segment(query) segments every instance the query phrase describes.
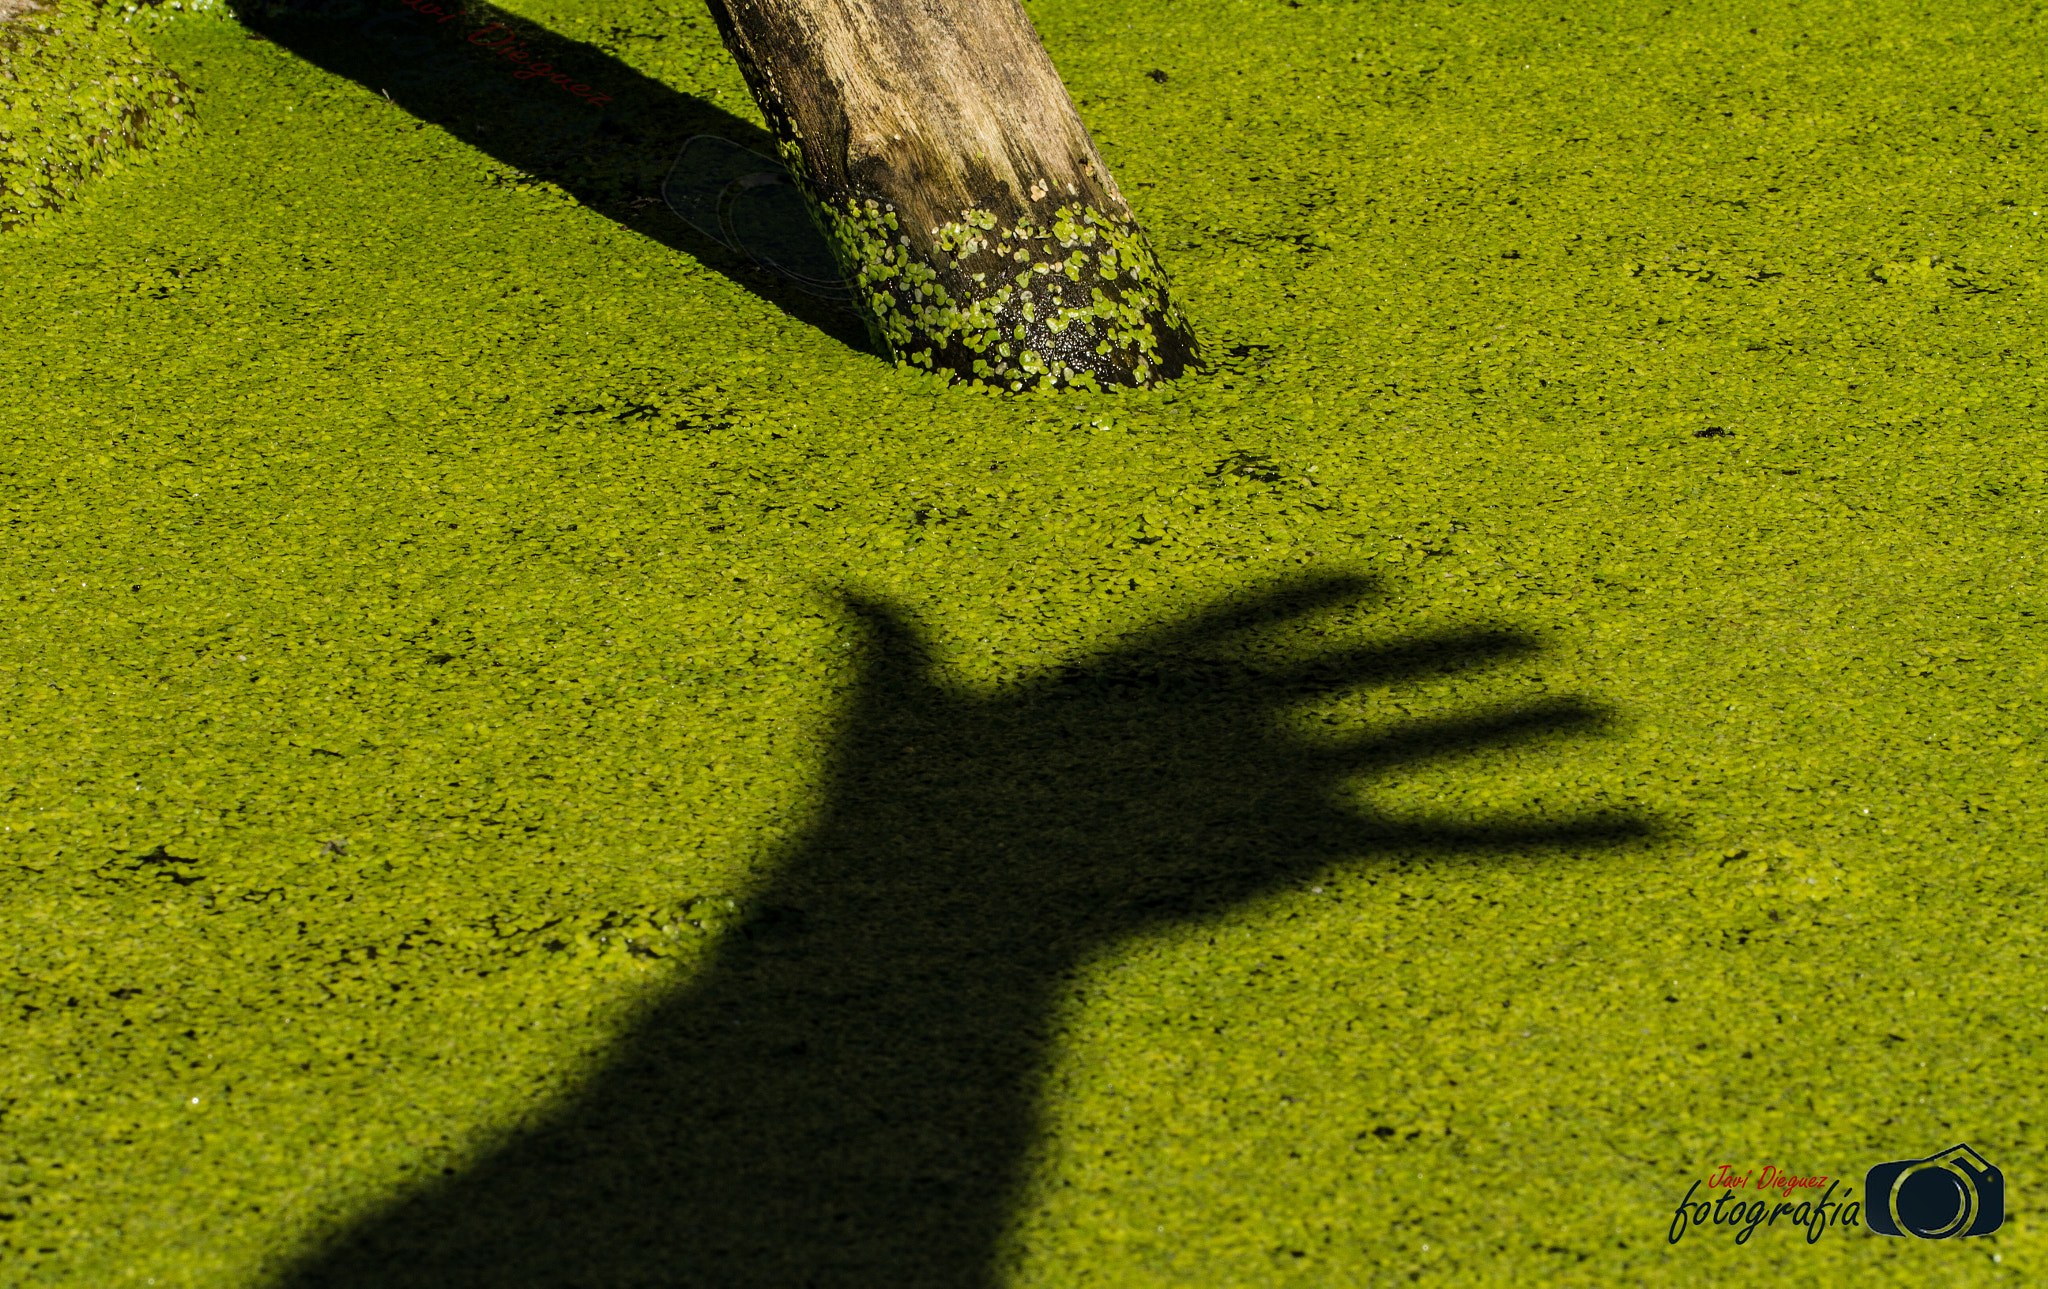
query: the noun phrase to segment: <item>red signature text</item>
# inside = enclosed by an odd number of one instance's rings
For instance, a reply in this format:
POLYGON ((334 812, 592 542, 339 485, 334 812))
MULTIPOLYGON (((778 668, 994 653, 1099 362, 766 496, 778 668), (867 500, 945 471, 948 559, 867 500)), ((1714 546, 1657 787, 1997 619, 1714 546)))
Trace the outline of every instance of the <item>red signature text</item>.
POLYGON ((1708 1189, 1734 1189, 1777 1190, 1783 1196, 1789 1196, 1794 1190, 1807 1189, 1819 1190, 1827 1186, 1830 1179, 1827 1175, 1802 1176, 1782 1171, 1772 1166, 1766 1166, 1758 1173, 1737 1173, 1731 1165, 1724 1164, 1705 1181, 1708 1189))
MULTIPOLYGON (((513 74, 518 79, 542 77, 595 105, 611 102, 612 96, 594 92, 589 85, 575 82, 572 76, 555 71, 547 62, 536 61, 532 53, 502 24, 493 24, 468 35, 469 42, 490 50, 523 67, 513 74), (495 32, 505 32, 504 36, 488 39, 495 32)), ((424 14, 432 5, 432 0, 401 0, 424 14)))

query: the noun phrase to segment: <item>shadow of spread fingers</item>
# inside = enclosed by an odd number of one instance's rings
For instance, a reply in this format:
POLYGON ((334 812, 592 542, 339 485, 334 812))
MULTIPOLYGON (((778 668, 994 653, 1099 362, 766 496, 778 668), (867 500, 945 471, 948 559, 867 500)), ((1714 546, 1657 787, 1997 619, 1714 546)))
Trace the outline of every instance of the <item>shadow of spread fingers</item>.
POLYGON ((1317 754, 1319 762, 1343 770, 1365 770, 1384 765, 1419 761, 1559 736, 1595 732, 1611 723, 1611 715, 1603 708, 1575 699, 1559 699, 1480 716, 1413 722, 1399 730, 1352 741, 1317 754))
POLYGON ((1439 634, 1393 645, 1354 649, 1326 655, 1268 673, 1266 683, 1272 688, 1309 695, 1369 684, 1388 684, 1534 655, 1540 647, 1534 638, 1522 633, 1503 631, 1465 631, 1439 634))
POLYGON ((1230 638, 1322 610, 1378 597, 1383 591, 1374 579, 1350 575, 1312 575, 1282 581, 1254 591, 1228 597, 1176 623, 1130 637, 1120 652, 1131 654, 1178 651, 1223 643, 1230 638))
POLYGON ((1418 848, 1441 854, 1468 852, 1496 853, 1573 846, 1610 846, 1632 841, 1652 840, 1669 834, 1667 826, 1635 814, 1586 815, 1557 823, 1507 823, 1476 825, 1429 819, 1383 821, 1360 829, 1353 837, 1373 849, 1418 848))

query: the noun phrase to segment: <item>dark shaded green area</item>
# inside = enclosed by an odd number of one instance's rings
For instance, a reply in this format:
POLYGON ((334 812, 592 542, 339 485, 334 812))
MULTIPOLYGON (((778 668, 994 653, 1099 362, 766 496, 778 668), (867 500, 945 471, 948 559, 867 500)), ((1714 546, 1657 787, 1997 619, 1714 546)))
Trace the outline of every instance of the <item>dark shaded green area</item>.
MULTIPOLYGON (((964 391, 885 365, 855 322, 580 168, 596 142, 513 95, 468 118, 426 87, 379 83, 409 56, 217 15, 138 15, 134 30, 201 93, 199 134, 0 243, 0 1257, 22 1284, 278 1284, 349 1274, 349 1239, 399 1239, 455 1200, 484 1230, 526 1202, 506 1178, 573 1143, 548 1257, 601 1244, 675 1201, 717 1215, 688 1181, 767 1134, 757 1193, 774 1193, 816 1134, 862 1121, 834 1096, 851 1085, 907 1096, 986 1133, 965 1142, 922 1129, 844 1137, 829 1194, 871 1162, 982 1159, 942 1187, 960 1221, 926 1244, 913 1212, 876 1222, 931 1167, 865 1192, 834 1265, 806 1227, 788 1256, 831 1274, 992 1268, 1007 1284, 1721 1280, 1762 1274, 1947 1284, 2028 1276, 2040 1258, 2039 21, 2029 9, 1253 5, 1034 5, 1033 19, 1137 205, 1216 372, 1118 397, 1005 397, 964 391), (1724 1230, 1664 1241, 1686 1186, 1722 1164, 1839 1176, 1967 1140, 2005 1171, 2011 1220, 1995 1237, 1942 1243, 1724 1230), (1292 614, 1215 653, 1155 648, 1161 627, 1294 578, 1361 578, 1378 598, 1292 614), (907 1034, 996 1078, 892 1074, 879 1039, 913 1003, 907 1034), (1020 847, 1035 872, 1094 874, 1104 888, 1008 879, 970 857, 1020 847), (823 960, 866 963, 834 1028, 823 960), (1555 834, 1601 820, 1655 824, 1629 841, 1555 834), (1408 755, 1500 712, 1456 758, 1408 755), (891 649, 840 598, 908 623, 891 649), (720 1126, 718 1106, 777 1108, 765 1126, 720 1126), (1346 750, 1423 737, 1344 775, 1346 750), (948 940, 958 906, 1005 931, 948 940), (678 1106, 676 1075, 701 1072, 710 1094, 678 1106)), ((754 118, 705 16, 693 8, 527 11, 534 38, 685 134, 754 118)), ((660 120, 616 153, 659 182, 660 120)), ((716 1268, 745 1242, 708 1237, 689 1266, 716 1268)))
MULTIPOLYGON (((312 65, 383 95, 391 104, 495 159, 522 181, 555 184, 580 203, 705 264, 785 310, 857 346, 864 343, 862 324, 699 234, 658 208, 658 196, 687 139, 708 134, 773 154, 773 139, 756 123, 644 74, 590 42, 568 38, 535 21, 487 3, 429 5, 430 12, 375 0, 250 0, 235 10, 249 30, 312 65), (558 68, 594 89, 575 95, 541 76, 558 68)), ((607 32, 616 40, 630 31, 615 25, 607 32)), ((656 38, 686 35, 684 31, 647 33, 656 38)))

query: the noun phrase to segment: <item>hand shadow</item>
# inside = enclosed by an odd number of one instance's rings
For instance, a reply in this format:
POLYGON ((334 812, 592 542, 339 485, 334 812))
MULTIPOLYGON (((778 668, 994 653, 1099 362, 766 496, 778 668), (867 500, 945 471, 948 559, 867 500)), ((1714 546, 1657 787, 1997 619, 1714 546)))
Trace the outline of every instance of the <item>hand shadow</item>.
POLYGON ((1319 578, 1243 597, 1018 691, 978 698, 933 683, 917 631, 883 602, 849 599, 866 637, 862 671, 830 764, 827 802, 811 835, 798 840, 700 975, 648 1010, 608 1065, 537 1128, 515 1137, 466 1173, 392 1204, 285 1274, 288 1287, 928 1286, 949 1289, 995 1284, 995 1258, 1040 1121, 1039 1090, 1064 978, 1142 928, 1224 915, 1249 898, 1381 851, 1432 854, 1613 843, 1652 832, 1640 818, 1587 817, 1567 822, 1399 823, 1343 808, 1336 799, 1348 779, 1474 749, 1594 729, 1601 714, 1580 702, 1554 701, 1407 726, 1338 745, 1313 746, 1281 730, 1281 709, 1321 693, 1469 668, 1533 650, 1515 633, 1455 633, 1342 651, 1302 664, 1257 666, 1229 657, 1233 641, 1369 594, 1362 581, 1319 578))
MULTIPOLYGON (((863 352, 876 352, 860 314, 803 289, 686 224, 659 201, 664 178, 691 136, 713 135, 772 156, 777 148, 769 132, 706 101, 650 78, 592 45, 560 36, 535 22, 480 0, 429 0, 423 13, 394 0, 229 0, 237 19, 252 32, 332 74, 354 80, 414 118, 429 122, 516 172, 555 183, 588 208, 703 264, 791 315, 863 352), (590 87, 585 96, 525 71, 544 64, 590 87), (508 39, 526 60, 515 63, 485 44, 508 39)), ((614 30, 619 38, 672 39, 680 32, 614 30)), ((650 326, 677 322, 651 299, 650 326)))

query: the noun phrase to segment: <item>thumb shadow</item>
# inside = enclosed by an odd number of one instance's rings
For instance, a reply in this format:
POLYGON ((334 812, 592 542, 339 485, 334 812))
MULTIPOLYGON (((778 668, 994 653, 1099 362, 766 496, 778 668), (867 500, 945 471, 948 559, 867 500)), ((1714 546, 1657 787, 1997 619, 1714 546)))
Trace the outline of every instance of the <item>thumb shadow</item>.
POLYGON ((1393 821, 1343 806, 1339 790, 1353 779, 1459 753, 1598 730, 1605 715, 1584 703, 1527 704, 1418 723, 1338 743, 1310 743, 1284 729, 1282 709, 1321 694, 1460 671, 1535 652, 1531 639, 1515 632, 1453 632, 1335 650, 1304 662, 1258 665, 1237 647, 1273 627, 1371 595, 1366 582, 1328 577, 1264 589, 995 697, 967 694, 935 681, 922 632, 881 599, 846 597, 864 638, 859 679, 838 729, 819 822, 789 850, 697 977, 651 1005, 605 1067, 563 1104, 463 1174, 397 1200, 285 1274, 290 1289, 426 1286, 983 1286, 997 1282, 996 1253, 1021 1191, 1064 978, 1138 931, 1224 915, 1256 896, 1389 851, 1430 856, 1613 845, 1652 834, 1645 819, 1611 815, 1550 822, 1393 821))

